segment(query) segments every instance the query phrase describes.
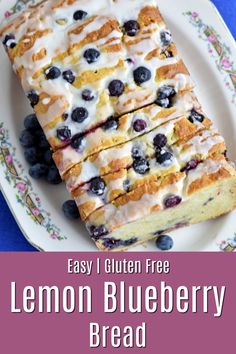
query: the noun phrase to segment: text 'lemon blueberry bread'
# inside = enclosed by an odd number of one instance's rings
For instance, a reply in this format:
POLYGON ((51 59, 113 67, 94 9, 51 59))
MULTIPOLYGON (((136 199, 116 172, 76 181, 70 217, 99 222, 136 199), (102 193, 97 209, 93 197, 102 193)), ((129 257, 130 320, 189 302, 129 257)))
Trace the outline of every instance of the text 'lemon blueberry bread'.
POLYGON ((179 57, 170 32, 165 23, 154 0, 88 0, 69 1, 47 0, 30 7, 15 18, 9 20, 0 30, 1 37, 14 68, 44 130, 50 144, 55 149, 70 143, 72 138, 76 135, 85 133, 105 122, 111 116, 118 116, 159 100, 165 105, 169 105, 169 97, 157 96, 158 89, 164 85, 171 85, 177 93, 193 87, 188 71, 183 62, 179 57))

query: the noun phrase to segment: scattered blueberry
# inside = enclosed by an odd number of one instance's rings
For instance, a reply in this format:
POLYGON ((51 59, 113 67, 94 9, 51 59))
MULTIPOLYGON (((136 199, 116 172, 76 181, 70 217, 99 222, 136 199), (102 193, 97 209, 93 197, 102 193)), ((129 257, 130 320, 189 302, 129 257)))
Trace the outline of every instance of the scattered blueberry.
POLYGON ((172 99, 176 94, 176 92, 173 86, 169 86, 165 85, 166 86, 163 86, 159 89, 156 101, 156 104, 164 108, 168 108, 172 107, 172 99))
POLYGON ((95 98, 91 90, 87 89, 85 89, 84 91, 83 89, 82 96, 83 100, 87 101, 91 101, 95 98))
POLYGON ((44 151, 50 149, 50 146, 43 131, 41 130, 40 130, 36 132, 37 140, 37 146, 44 151))
POLYGON ((74 109, 72 113, 72 116, 71 117, 74 122, 81 123, 88 118, 89 114, 87 109, 83 107, 79 107, 75 109, 74 109))
POLYGON ((7 48, 13 49, 17 45, 16 43, 15 36, 13 34, 10 34, 6 35, 3 41, 4 46, 7 48))
POLYGON ((132 64, 136 63, 135 62, 132 58, 128 58, 126 59, 127 63, 132 64))
POLYGON ((110 95, 110 96, 114 97, 118 97, 122 95, 125 89, 125 87, 122 81, 118 80, 114 80, 112 81, 111 81, 108 87, 108 88, 110 95))
POLYGON ((63 204, 62 209, 64 213, 65 216, 71 220, 76 220, 80 218, 79 211, 77 206, 74 200, 68 200, 63 204))
POLYGON ((79 21, 85 19, 87 17, 88 13, 82 10, 79 10, 75 12, 73 16, 73 17, 75 21, 79 21))
POLYGON ((56 185, 61 183, 62 181, 61 177, 57 168, 55 168, 57 167, 53 165, 49 167, 48 172, 46 178, 47 181, 51 184, 56 185))
POLYGON ((161 53, 164 54, 166 58, 173 58, 174 56, 172 51, 170 50, 166 50, 161 53))
POLYGON ((132 157, 133 159, 137 159, 145 157, 145 155, 141 147, 136 145, 136 147, 135 145, 132 149, 132 157))
POLYGON ((165 208, 171 208, 175 207, 181 203, 182 202, 182 198, 179 196, 172 195, 172 196, 167 197, 164 202, 165 208))
POLYGON ((35 142, 35 138, 34 137, 29 131, 25 130, 21 133, 20 139, 19 139, 22 146, 22 147, 27 148, 34 146, 35 142))
POLYGON ((119 126, 119 120, 117 118, 111 117, 110 117, 103 126, 104 130, 117 130, 119 126))
POLYGON ((72 70, 67 70, 62 73, 63 79, 67 81, 68 83, 73 84, 75 80, 75 75, 72 70))
POLYGON ((133 20, 131 20, 129 21, 124 24, 124 28, 125 32, 127 35, 132 37, 136 35, 140 28, 140 27, 137 21, 133 20))
POLYGON ((185 172, 186 170, 186 172, 196 169, 198 165, 199 165, 201 161, 197 160, 193 160, 189 161, 181 171, 181 172, 185 172))
POLYGON ((31 131, 32 133, 36 131, 37 130, 41 129, 41 127, 35 114, 31 114, 29 115, 25 118, 24 123, 25 129, 31 131))
POLYGON ((133 74, 134 76, 134 80, 137 85, 140 85, 150 80, 151 78, 151 71, 145 67, 142 67, 142 66, 135 69, 133 74))
POLYGON ((173 248, 174 244, 173 240, 170 236, 166 235, 161 235, 163 236, 158 237, 157 241, 156 239, 156 244, 157 248, 163 251, 168 251, 173 248))
POLYGON ((25 150, 24 155, 26 160, 30 165, 34 165, 39 161, 41 157, 39 152, 36 147, 30 147, 25 150))
POLYGON ((150 166, 148 160, 144 158, 138 158, 140 159, 136 159, 133 163, 133 167, 136 173, 137 172, 139 174, 143 175, 150 171, 150 166))
POLYGON ((58 139, 62 141, 62 142, 69 141, 71 138, 71 131, 68 127, 64 126, 65 127, 62 127, 58 129, 57 130, 57 135, 58 139))
POLYGON ((195 123, 198 122, 202 123, 203 122, 205 118, 204 115, 201 114, 196 111, 197 110, 192 109, 191 112, 190 116, 188 118, 191 123, 195 123))
POLYGON ((162 148, 166 146, 167 144, 167 137, 163 134, 157 134, 154 139, 153 142, 155 147, 162 148))
POLYGON ((136 132, 140 132, 144 131, 147 127, 147 124, 145 120, 141 119, 137 119, 133 124, 133 128, 136 132))
POLYGON ((157 151, 156 154, 156 159, 157 163, 161 164, 161 165, 165 164, 166 166, 170 164, 171 163, 172 163, 173 156, 170 152, 166 151, 160 151, 162 152, 157 151))
POLYGON ((171 44, 172 40, 172 35, 170 31, 166 30, 164 31, 162 31, 160 35, 162 45, 165 47, 169 46, 171 44))
POLYGON ((98 177, 99 178, 95 178, 91 181, 90 186, 90 191, 94 194, 100 196, 104 194, 106 186, 106 185, 105 181, 102 178, 98 177))
POLYGON ((46 177, 48 171, 48 167, 46 165, 39 163, 35 164, 34 166, 30 167, 29 171, 29 175, 33 178, 36 179, 40 179, 44 177, 46 177))
POLYGON ((32 91, 28 92, 27 96, 30 102, 32 107, 34 107, 38 104, 39 100, 39 96, 35 91, 32 91))
POLYGON ((48 165, 50 166, 54 163, 53 158, 53 153, 50 149, 46 151, 45 150, 43 157, 44 162, 48 165))
POLYGON ((100 55, 101 55, 99 51, 95 49, 91 48, 89 49, 87 49, 84 53, 84 58, 87 60, 88 64, 91 64, 95 62, 99 59, 100 55))
POLYGON ((98 226, 94 226, 94 225, 90 227, 89 231, 92 238, 96 241, 97 241, 101 238, 109 234, 109 233, 105 226, 104 225, 98 226))
POLYGON ((82 135, 77 135, 79 136, 74 136, 72 139, 71 143, 71 147, 76 150, 80 150, 83 145, 85 141, 85 137, 82 135))
POLYGON ((59 78, 61 76, 61 72, 59 68, 55 67, 49 67, 47 70, 46 68, 45 75, 48 80, 53 80, 59 78))
POLYGON ((131 246, 137 242, 138 240, 139 239, 132 237, 134 238, 132 238, 128 240, 124 240, 112 238, 106 238, 103 243, 104 247, 111 250, 120 247, 127 247, 131 246))

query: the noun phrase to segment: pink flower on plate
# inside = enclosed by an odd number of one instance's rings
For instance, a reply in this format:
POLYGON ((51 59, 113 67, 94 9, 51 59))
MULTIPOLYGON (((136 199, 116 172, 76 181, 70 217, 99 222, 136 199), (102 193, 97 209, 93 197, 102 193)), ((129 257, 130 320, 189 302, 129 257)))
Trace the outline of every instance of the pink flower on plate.
POLYGON ((221 62, 222 66, 227 69, 231 67, 231 63, 229 59, 227 58, 223 58, 221 62))
POLYGON ((6 160, 7 164, 11 165, 13 163, 13 159, 12 155, 8 155, 7 157, 6 155, 6 160))
POLYGON ((4 15, 6 19, 7 18, 10 17, 12 14, 10 11, 6 11, 4 15))
POLYGON ((213 43, 217 41, 217 39, 215 35, 211 35, 208 37, 208 41, 211 43, 213 43))
POLYGON ((25 192, 27 188, 26 184, 22 182, 20 182, 16 184, 16 188, 21 192, 25 192))
POLYGON ((200 15, 196 12, 192 12, 192 17, 195 18, 199 16, 200 15))
POLYGON ((51 237, 54 241, 55 240, 57 239, 57 235, 54 231, 51 235, 51 237))
POLYGON ((34 216, 39 216, 40 214, 40 210, 38 208, 34 208, 33 207, 32 212, 34 216))

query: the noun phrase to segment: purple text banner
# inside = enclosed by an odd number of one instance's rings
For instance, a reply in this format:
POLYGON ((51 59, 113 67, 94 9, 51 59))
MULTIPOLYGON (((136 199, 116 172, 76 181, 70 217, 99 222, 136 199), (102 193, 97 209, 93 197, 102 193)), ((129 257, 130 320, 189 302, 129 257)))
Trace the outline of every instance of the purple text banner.
POLYGON ((236 283, 235 278, 236 254, 201 254, 127 253, 117 254, 79 253, 45 254, 0 254, 0 322, 1 334, 0 351, 7 354, 20 353, 64 353, 110 353, 136 353, 140 352, 160 354, 235 353, 236 283))

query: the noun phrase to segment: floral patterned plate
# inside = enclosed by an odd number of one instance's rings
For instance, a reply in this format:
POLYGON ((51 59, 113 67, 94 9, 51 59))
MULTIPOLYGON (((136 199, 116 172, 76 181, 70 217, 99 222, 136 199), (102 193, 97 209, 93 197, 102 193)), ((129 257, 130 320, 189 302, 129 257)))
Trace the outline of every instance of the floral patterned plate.
MULTIPOLYGON (((45 183, 31 180, 27 173, 28 166, 25 162, 22 149, 19 144, 18 138, 23 125, 23 119, 30 111, 29 105, 11 68, 2 46, 0 46, 0 65, 1 69, 0 96, 0 181, 1 189, 23 233, 30 243, 42 251, 95 251, 96 249, 93 243, 89 238, 85 229, 80 222, 70 222, 62 215, 61 204, 69 197, 63 185, 56 187, 49 186, 45 183)), ((227 140, 232 159, 236 161, 235 139, 236 135, 236 47, 235 42, 217 11, 209 0, 159 0, 160 7, 174 34, 176 41, 197 85, 197 91, 204 106, 210 117, 214 119, 217 126, 227 140)), ((236 249, 236 216, 235 212, 214 221, 173 232, 175 243, 174 251, 220 251, 231 252, 236 249)), ((31 3, 37 2, 34 0, 6 1, 0 0, 0 17, 9 17, 31 3)), ((134 251, 156 251, 154 241, 139 247, 134 251)))

